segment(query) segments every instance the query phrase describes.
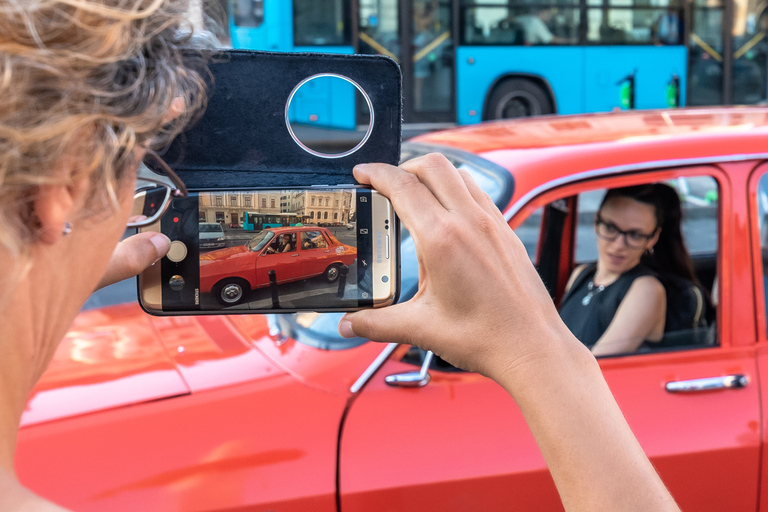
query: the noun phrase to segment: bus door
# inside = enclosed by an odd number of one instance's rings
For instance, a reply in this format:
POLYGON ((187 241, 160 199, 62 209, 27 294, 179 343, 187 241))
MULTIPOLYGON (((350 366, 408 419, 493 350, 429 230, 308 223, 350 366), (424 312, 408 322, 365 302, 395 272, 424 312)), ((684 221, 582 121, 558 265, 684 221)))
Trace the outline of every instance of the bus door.
POLYGON ((403 72, 404 108, 403 116, 406 123, 455 122, 455 82, 453 18, 451 0, 359 0, 359 28, 357 41, 359 53, 388 55, 399 63, 403 72))

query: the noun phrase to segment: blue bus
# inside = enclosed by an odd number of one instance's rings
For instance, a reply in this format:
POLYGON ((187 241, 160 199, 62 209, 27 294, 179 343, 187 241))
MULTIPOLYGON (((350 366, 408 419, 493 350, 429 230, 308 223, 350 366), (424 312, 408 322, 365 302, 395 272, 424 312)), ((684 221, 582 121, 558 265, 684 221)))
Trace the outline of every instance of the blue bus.
MULTIPOLYGON (((764 2, 737 0, 229 0, 230 41, 234 47, 279 51, 311 51, 389 55, 400 63, 403 73, 405 123, 471 124, 482 120, 552 113, 571 114, 630 108, 646 109, 680 105, 751 104, 767 99, 768 10, 764 2)), ((362 106, 346 111, 320 112, 321 99, 352 92, 323 89, 301 99, 305 108, 295 110, 292 118, 307 124, 350 127, 361 119, 362 106)))
POLYGON ((243 218, 243 229, 249 231, 260 231, 267 228, 278 227, 298 226, 303 225, 302 221, 302 217, 295 213, 281 213, 277 214, 269 213, 245 212, 243 218))

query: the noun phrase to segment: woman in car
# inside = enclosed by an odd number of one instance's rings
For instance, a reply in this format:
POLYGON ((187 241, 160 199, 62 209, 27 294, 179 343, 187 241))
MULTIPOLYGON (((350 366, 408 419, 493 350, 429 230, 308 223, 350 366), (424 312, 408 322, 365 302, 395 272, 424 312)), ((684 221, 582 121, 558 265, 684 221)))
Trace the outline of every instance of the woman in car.
POLYGON ((594 225, 597 238, 598 259, 595 264, 578 266, 571 275, 560 308, 560 316, 576 337, 597 355, 606 355, 633 352, 645 342, 652 346, 664 337, 668 305, 668 291, 662 282, 672 286, 676 283, 685 282, 701 289, 693 270, 693 266, 681 235, 681 204, 676 191, 668 185, 657 183, 613 189, 607 192, 595 217, 594 225))
MULTIPOLYGON (((183 17, 189 6, 180 0, 0 0, 0 262, 0 444, 0 511, 62 511, 24 488, 13 473, 16 432, 29 394, 86 298, 97 287, 137 273, 168 252, 169 240, 161 235, 146 233, 118 243, 131 216, 138 164, 152 145, 160 145, 187 125, 205 98, 203 74, 181 55, 189 29, 183 17)), ((443 157, 432 154, 399 167, 373 164, 356 168, 355 177, 391 198, 418 246, 422 285, 414 300, 389 308, 362 311, 345 317, 338 326, 343 335, 418 344, 460 367, 477 370, 499 382, 516 400, 539 443, 567 509, 596 510, 676 510, 676 506, 626 424, 593 357, 565 328, 523 247, 487 195, 443 157), (479 228, 486 235, 480 245, 474 235, 479 228), (496 314, 501 303, 508 314, 496 314)), ((176 193, 183 195, 184 187, 168 168, 164 177, 173 181, 176 193)))

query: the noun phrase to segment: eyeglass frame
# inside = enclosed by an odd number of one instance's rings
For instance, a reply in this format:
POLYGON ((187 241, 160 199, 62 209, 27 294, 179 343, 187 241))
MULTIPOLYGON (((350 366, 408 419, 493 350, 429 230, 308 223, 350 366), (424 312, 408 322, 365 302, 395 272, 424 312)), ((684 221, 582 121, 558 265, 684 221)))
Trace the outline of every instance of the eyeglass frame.
POLYGON ((660 227, 656 227, 650 234, 643 233, 637 230, 623 230, 621 229, 613 223, 605 220, 597 212, 594 223, 595 233, 598 238, 611 242, 616 241, 621 236, 623 236, 625 245, 630 248, 639 249, 643 247, 643 244, 651 240, 659 231, 660 227), (616 235, 612 237, 607 237, 600 234, 599 229, 599 224, 601 224, 607 227, 611 227, 616 231, 616 235), (630 244, 630 235, 641 237, 645 240, 638 245, 630 244))
POLYGON ((162 206, 158 209, 158 213, 149 218, 127 223, 127 228, 135 228, 144 227, 153 224, 163 217, 173 199, 188 197, 188 192, 184 183, 178 176, 154 151, 148 150, 144 159, 139 165, 137 173, 137 188, 141 182, 142 187, 135 190, 134 195, 134 201, 138 198, 140 194, 146 191, 146 187, 143 184, 148 182, 161 186, 167 190, 162 206), (163 175, 151 169, 145 162, 151 157, 159 166, 162 169, 163 175))

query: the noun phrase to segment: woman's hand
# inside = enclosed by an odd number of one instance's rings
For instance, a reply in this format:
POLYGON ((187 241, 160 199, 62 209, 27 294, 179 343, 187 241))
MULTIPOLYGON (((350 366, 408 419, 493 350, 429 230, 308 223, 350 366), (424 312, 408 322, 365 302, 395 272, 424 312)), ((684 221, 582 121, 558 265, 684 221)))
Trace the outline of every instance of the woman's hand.
POLYGON ((97 286, 97 290, 125 279, 135 276, 167 254, 170 247, 170 241, 165 235, 155 232, 146 232, 130 236, 121 241, 116 247, 108 264, 107 270, 97 286))
POLYGON ((354 170, 356 179, 362 184, 369 184, 392 201, 395 209, 414 239, 420 267, 420 289, 410 301, 379 310, 368 310, 346 315, 338 327, 343 336, 359 336, 378 341, 407 343, 432 351, 453 365, 497 378, 507 369, 551 346, 549 339, 569 334, 560 320, 554 305, 528 257, 524 247, 487 194, 481 190, 467 173, 457 170, 443 155, 431 154, 406 162, 400 168, 383 164, 358 165, 354 170))

